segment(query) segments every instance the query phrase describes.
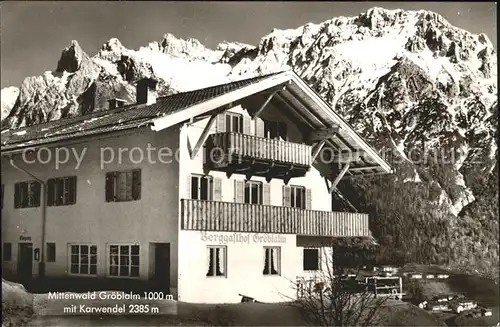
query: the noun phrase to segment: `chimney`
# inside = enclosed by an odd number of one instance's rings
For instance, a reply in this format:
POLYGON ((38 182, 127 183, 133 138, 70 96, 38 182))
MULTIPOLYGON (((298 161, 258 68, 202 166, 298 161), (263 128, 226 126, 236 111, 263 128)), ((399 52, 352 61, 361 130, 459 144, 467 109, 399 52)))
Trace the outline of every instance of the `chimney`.
POLYGON ((110 109, 114 109, 118 108, 123 107, 126 101, 122 99, 116 98, 115 98, 108 100, 109 108, 110 109))
POLYGON ((157 81, 149 78, 145 78, 138 81, 137 83, 136 96, 136 100, 137 104, 152 104, 156 103, 157 93, 157 81))

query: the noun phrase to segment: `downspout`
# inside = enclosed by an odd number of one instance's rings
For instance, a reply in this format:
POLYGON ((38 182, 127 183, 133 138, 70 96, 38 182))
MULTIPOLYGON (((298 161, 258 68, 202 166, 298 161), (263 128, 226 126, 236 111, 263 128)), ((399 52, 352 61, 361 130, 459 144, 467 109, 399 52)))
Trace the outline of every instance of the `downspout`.
POLYGON ((39 270, 38 277, 42 279, 45 275, 45 246, 46 224, 46 211, 47 207, 46 194, 47 187, 46 182, 43 181, 30 172, 16 165, 12 157, 9 157, 9 161, 11 166, 16 169, 28 175, 35 180, 41 184, 41 198, 40 200, 42 208, 42 221, 41 246, 40 253, 39 270))

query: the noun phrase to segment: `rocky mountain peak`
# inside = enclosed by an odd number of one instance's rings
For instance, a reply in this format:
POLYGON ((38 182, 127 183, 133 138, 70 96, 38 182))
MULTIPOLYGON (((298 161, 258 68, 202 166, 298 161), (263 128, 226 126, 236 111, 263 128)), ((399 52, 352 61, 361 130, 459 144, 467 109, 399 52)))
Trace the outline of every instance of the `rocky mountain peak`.
POLYGON ((207 52, 212 52, 208 49, 197 40, 193 38, 189 38, 185 40, 176 37, 170 33, 166 33, 163 37, 159 44, 161 51, 169 56, 174 57, 180 57, 196 59, 200 59, 204 58, 207 52))
POLYGON ((119 39, 115 38, 112 38, 103 44, 100 50, 96 56, 96 57, 112 62, 114 62, 120 59, 123 53, 127 50, 122 44, 119 39))
POLYGON ((88 56, 82 49, 79 44, 76 40, 72 40, 71 45, 67 47, 63 50, 60 58, 57 65, 57 71, 60 72, 66 71, 71 73, 75 72, 80 68, 83 61, 89 60, 88 56))

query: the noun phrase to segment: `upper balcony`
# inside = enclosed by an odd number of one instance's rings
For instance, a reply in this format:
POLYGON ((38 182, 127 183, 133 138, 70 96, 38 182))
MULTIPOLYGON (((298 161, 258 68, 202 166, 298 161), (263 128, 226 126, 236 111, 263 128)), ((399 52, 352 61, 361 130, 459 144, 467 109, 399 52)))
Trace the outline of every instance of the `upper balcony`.
POLYGON ((274 178, 284 179, 286 181, 294 177, 303 177, 310 168, 312 159, 311 153, 312 147, 308 145, 238 133, 230 132, 225 132, 209 135, 205 147, 205 164, 207 169, 227 172, 229 177, 232 173, 246 174, 248 178, 252 176, 257 176, 266 177, 267 180, 274 178))
POLYGON ((297 208, 266 205, 199 200, 181 199, 182 220, 181 229, 186 230, 267 233, 278 233, 308 236, 347 237, 370 237, 368 214, 309 210, 297 208))

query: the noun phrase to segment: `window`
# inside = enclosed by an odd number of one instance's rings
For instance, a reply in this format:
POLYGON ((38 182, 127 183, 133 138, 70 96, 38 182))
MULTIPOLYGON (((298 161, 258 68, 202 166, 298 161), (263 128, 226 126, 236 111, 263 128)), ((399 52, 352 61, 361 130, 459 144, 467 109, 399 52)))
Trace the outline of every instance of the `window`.
POLYGON ((305 207, 305 188, 301 186, 291 186, 290 189, 291 194, 290 199, 290 201, 291 207, 304 209, 305 207))
POLYGON ((287 127, 285 123, 272 121, 263 120, 264 122, 264 137, 274 139, 280 139, 287 140, 287 127))
POLYGON ((14 198, 15 208, 25 208, 36 207, 40 206, 41 184, 35 181, 29 181, 27 182, 21 182, 15 184, 15 191, 14 198))
POLYGON ((245 184, 244 199, 244 203, 253 204, 262 204, 263 200, 262 191, 263 187, 261 182, 251 181, 246 181, 245 184))
POLYGON ((226 131, 229 132, 239 133, 243 133, 243 118, 242 114, 230 113, 229 112, 225 114, 226 124, 226 131))
POLYGON ((211 176, 197 175, 191 175, 191 199, 206 200, 213 200, 213 179, 211 176))
POLYGON ((56 247, 55 243, 47 243, 47 262, 55 262, 56 260, 56 247))
POLYGON ((109 271, 110 276, 130 277, 139 277, 139 245, 112 245, 109 248, 110 252, 109 271))
POLYGON ((139 200, 141 196, 141 169, 126 171, 118 172, 108 172, 106 175, 106 202, 117 202, 139 200))
POLYGON ((207 248, 209 261, 208 266, 208 271, 206 275, 208 277, 222 276, 226 276, 226 246, 210 246, 207 248))
POLYGON ((97 275, 97 245, 88 245, 70 244, 70 274, 97 275))
POLYGON ((47 196, 47 202, 48 206, 58 206, 76 204, 76 176, 72 176, 70 177, 65 177, 49 179, 47 185, 48 189, 47 196))
POLYGON ((291 186, 283 185, 283 206, 287 207, 291 207, 310 210, 312 205, 311 189, 300 186, 291 186))
POLYGON ((11 243, 3 243, 3 261, 11 261, 12 257, 12 247, 11 243))
POLYGON ((303 270, 319 270, 319 249, 303 249, 303 270))
POLYGON ((280 273, 280 247, 264 247, 265 256, 265 260, 263 274, 266 275, 279 275, 280 273))

